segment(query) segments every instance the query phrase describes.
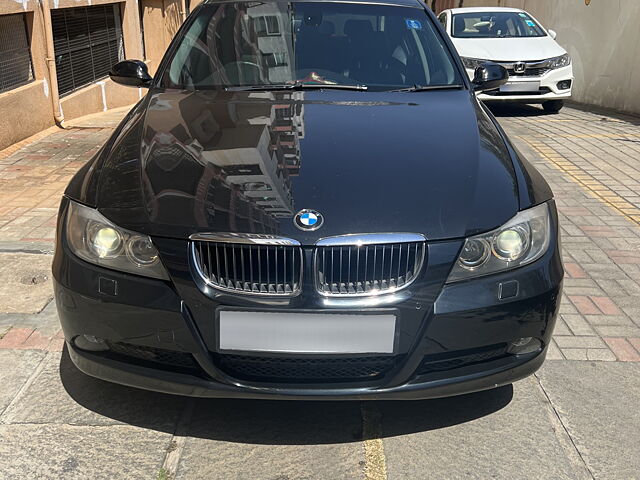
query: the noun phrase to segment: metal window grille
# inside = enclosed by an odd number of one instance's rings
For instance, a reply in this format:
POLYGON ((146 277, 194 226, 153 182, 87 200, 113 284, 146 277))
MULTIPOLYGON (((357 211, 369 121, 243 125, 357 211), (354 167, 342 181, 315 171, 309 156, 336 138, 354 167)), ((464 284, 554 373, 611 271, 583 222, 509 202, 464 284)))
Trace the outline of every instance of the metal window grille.
POLYGON ((267 36, 280 35, 280 30, 279 26, 278 17, 273 15, 266 15, 266 16, 255 17, 255 27, 257 35, 261 37, 267 36))
POLYGON ((34 79, 25 16, 24 14, 0 15, 0 93, 28 83, 34 79))
POLYGON ((60 95, 67 94, 106 76, 113 65, 124 59, 123 38, 118 4, 60 9, 52 10, 52 20, 58 84, 60 95))

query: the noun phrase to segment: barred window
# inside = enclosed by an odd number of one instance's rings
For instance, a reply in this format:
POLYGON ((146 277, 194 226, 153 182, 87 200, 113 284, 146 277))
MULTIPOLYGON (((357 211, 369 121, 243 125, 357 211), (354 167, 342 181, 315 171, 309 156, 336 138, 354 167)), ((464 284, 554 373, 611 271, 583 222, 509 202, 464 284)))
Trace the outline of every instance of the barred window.
POLYGON ((255 28, 257 35, 261 37, 266 36, 280 35, 280 30, 279 26, 278 17, 274 15, 267 15, 265 16, 260 16, 255 18, 255 28))
POLYGON ((28 38, 26 23, 24 14, 0 15, 0 93, 28 83, 34 79, 33 70, 28 38))
POLYGON ((97 6, 68 8, 51 10, 58 85, 60 95, 67 94, 81 87, 107 76, 109 71, 114 64, 124 59, 124 51, 122 30, 118 3, 97 6))

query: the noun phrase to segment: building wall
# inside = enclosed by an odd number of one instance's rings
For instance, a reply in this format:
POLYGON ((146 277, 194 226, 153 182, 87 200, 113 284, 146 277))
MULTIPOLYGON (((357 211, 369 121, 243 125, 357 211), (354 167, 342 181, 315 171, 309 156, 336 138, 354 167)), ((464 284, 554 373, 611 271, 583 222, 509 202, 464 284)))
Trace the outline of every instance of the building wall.
POLYGON ((157 67, 172 39, 186 16, 185 8, 183 4, 183 0, 140 0, 140 6, 144 31, 144 38, 146 58, 152 66, 150 68, 152 75, 157 67))
POLYGON ((640 11, 640 0, 462 0, 436 0, 435 5, 436 13, 447 8, 458 7, 461 2, 465 6, 505 6, 525 9, 540 21, 544 26, 558 32, 557 41, 572 55, 574 72, 576 78, 573 91, 573 98, 580 102, 635 113, 640 113, 640 11))
MULTIPOLYGON (((43 9, 47 4, 38 0, 0 0, 0 15, 25 13, 33 68, 34 80, 28 84, 0 94, 0 150, 55 124, 54 115, 54 101, 52 93, 52 76, 47 64, 46 37, 43 9)), ((104 78, 59 99, 65 122, 84 115, 134 103, 143 95, 142 91, 114 84, 109 78, 104 78)), ((138 0, 48 0, 50 9, 101 5, 102 4, 118 4, 122 23, 125 58, 134 59, 144 59, 138 4, 138 0)), ((146 39, 147 44, 154 44, 155 38, 161 36, 164 43, 166 37, 162 30, 150 32, 146 39)), ((172 2, 179 5, 171 7, 182 14, 184 0, 165 0, 165 3, 172 2)), ((182 21, 180 16, 172 25, 171 36, 182 21)), ((151 65, 158 65, 151 60, 151 65)))
POLYGON ((13 1, 0 1, 0 15, 26 13, 27 33, 31 48, 31 55, 35 80, 29 84, 0 94, 0 150, 16 142, 54 125, 54 121, 50 96, 50 86, 45 58, 46 54, 43 31, 43 18, 40 10, 33 10, 37 4, 34 0, 30 0, 25 4, 13 1))

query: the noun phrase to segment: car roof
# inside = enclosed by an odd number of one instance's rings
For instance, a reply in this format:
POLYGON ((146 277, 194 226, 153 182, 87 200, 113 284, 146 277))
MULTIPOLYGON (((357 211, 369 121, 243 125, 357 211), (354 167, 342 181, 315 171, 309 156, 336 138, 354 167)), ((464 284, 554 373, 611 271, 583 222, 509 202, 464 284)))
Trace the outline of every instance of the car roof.
POLYGON ((489 12, 524 12, 524 10, 516 8, 506 7, 466 7, 462 8, 449 9, 454 14, 462 13, 489 12))
MULTIPOLYGON (((298 3, 306 2, 329 3, 355 3, 377 5, 391 5, 415 7, 426 9, 427 8, 425 4, 419 0, 261 0, 264 2, 276 2, 280 1, 298 3)), ((250 1, 248 0, 204 0, 202 4, 210 4, 235 2, 250 1)))

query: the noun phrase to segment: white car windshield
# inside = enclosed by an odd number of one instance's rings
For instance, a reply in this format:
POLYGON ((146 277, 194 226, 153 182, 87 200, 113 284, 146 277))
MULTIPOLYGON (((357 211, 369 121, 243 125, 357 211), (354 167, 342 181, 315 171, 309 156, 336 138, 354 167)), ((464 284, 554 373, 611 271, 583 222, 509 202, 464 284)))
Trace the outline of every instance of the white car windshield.
POLYGON ((452 36, 459 38, 494 38, 517 37, 538 37, 547 36, 542 28, 531 16, 524 12, 474 12, 453 15, 453 21, 452 36))

